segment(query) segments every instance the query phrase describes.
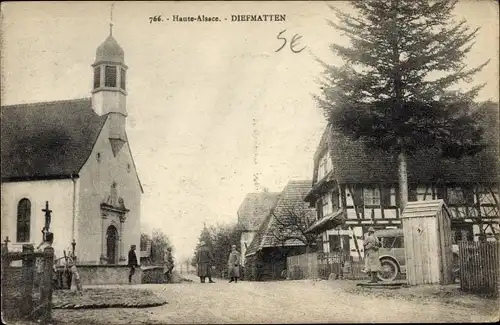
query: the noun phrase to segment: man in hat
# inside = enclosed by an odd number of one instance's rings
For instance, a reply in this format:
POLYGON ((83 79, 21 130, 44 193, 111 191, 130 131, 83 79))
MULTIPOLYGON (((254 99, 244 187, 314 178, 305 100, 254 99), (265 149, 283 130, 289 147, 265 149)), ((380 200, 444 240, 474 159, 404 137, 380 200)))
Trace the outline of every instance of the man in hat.
POLYGON ((128 266, 130 267, 129 278, 128 276, 129 284, 133 283, 132 282, 132 277, 135 273, 135 267, 138 267, 138 262, 137 257, 135 252, 136 248, 136 245, 131 245, 130 252, 129 250, 128 257, 128 266))
POLYGON ((215 260, 212 253, 204 241, 200 241, 200 246, 197 252, 197 271, 200 278, 200 283, 205 283, 205 278, 208 277, 210 284, 215 282, 211 279, 210 264, 215 260))
POLYGON ((380 246, 380 242, 376 235, 375 236, 375 231, 373 227, 370 227, 366 236, 364 240, 365 264, 365 270, 371 277, 369 282, 374 283, 378 282, 377 274, 381 269, 381 264, 379 260, 379 253, 378 251, 380 246))
POLYGON ((229 283, 233 282, 237 283, 238 279, 240 276, 240 272, 239 272, 241 256, 239 252, 236 249, 236 245, 232 245, 232 250, 229 256, 228 261, 228 267, 230 279, 229 283))

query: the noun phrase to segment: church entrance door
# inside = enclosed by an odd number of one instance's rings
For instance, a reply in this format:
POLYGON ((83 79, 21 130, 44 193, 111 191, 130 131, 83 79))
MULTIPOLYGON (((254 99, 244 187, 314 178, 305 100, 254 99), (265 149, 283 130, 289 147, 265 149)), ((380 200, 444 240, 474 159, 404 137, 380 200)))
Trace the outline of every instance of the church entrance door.
POLYGON ((115 226, 112 225, 108 227, 106 235, 107 239, 107 260, 108 264, 117 264, 117 259, 118 237, 118 232, 115 226))

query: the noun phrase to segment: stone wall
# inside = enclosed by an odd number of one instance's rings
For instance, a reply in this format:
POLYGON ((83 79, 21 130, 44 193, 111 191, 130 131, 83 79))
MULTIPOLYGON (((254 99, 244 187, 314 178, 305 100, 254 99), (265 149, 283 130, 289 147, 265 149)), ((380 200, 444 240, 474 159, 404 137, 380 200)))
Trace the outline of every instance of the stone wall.
POLYGON ((142 282, 143 284, 152 283, 166 283, 167 281, 166 277, 164 275, 164 268, 160 266, 149 266, 151 267, 146 267, 142 269, 142 282))
MULTIPOLYGON (((119 284, 128 284, 128 278, 130 267, 123 265, 77 265, 77 268, 80 275, 81 282, 83 286, 88 285, 119 284)), ((140 267, 135 269, 135 273, 132 279, 132 284, 140 284, 142 281, 142 270, 140 267)))

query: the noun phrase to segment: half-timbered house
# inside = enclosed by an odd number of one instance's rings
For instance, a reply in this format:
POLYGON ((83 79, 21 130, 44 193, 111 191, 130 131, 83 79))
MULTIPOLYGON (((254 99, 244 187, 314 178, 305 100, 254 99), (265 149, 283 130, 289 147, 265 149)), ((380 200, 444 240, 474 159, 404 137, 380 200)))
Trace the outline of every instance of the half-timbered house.
MULTIPOLYGON (((331 125, 327 125, 314 157, 313 186, 305 200, 317 209, 317 220, 307 231, 321 235, 322 239, 320 250, 326 253, 341 252, 346 257, 355 260, 363 255, 362 240, 364 233, 368 227, 383 228, 400 227, 400 212, 397 159, 384 152, 369 148, 360 141, 352 141, 335 130, 331 125)), ((485 129, 484 141, 487 146, 483 151, 475 156, 458 159, 443 159, 437 150, 426 150, 407 158, 409 192, 409 201, 444 199, 452 214, 453 240, 477 240, 480 236, 492 238, 499 235, 499 141, 498 106, 492 104, 482 116, 485 129)))

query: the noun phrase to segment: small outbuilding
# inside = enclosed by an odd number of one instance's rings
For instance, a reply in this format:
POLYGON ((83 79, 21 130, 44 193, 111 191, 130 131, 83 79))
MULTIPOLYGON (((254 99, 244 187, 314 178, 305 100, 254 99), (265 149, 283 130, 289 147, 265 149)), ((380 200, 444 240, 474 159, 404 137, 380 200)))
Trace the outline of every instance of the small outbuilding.
POLYGON ((453 262, 451 220, 448 208, 443 200, 434 200, 430 201, 423 201, 409 202, 405 208, 401 217, 402 221, 405 245, 405 249, 407 272, 407 281, 410 285, 425 284, 448 284, 453 283, 453 270, 452 266, 453 262))

